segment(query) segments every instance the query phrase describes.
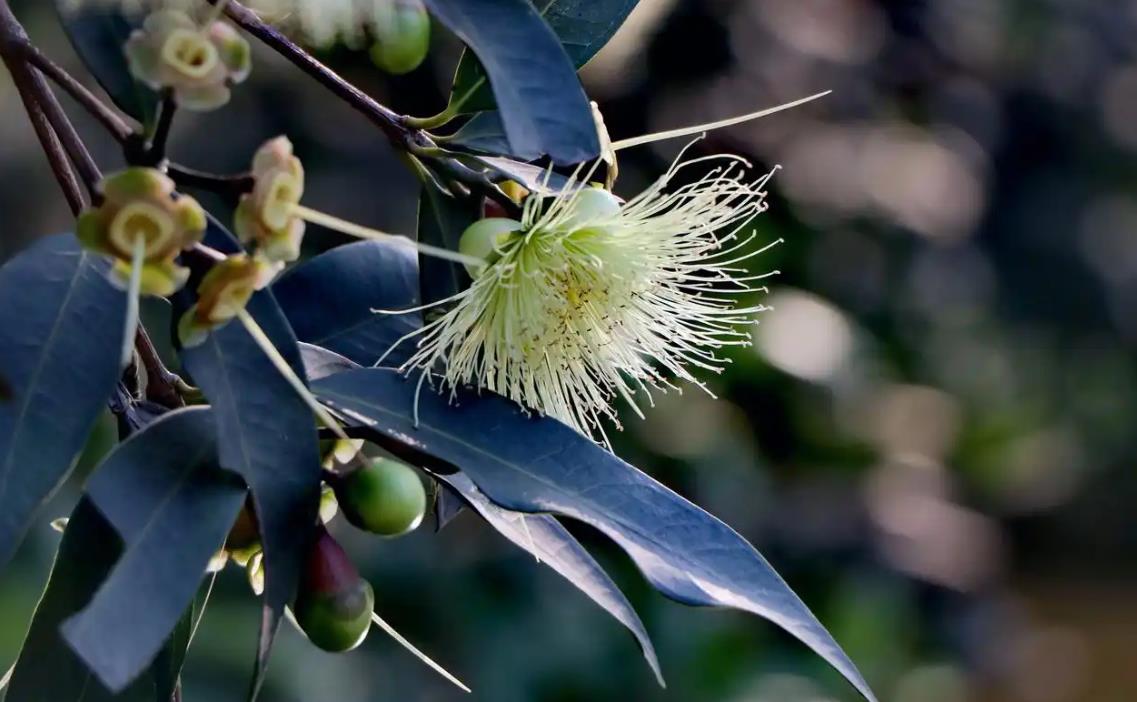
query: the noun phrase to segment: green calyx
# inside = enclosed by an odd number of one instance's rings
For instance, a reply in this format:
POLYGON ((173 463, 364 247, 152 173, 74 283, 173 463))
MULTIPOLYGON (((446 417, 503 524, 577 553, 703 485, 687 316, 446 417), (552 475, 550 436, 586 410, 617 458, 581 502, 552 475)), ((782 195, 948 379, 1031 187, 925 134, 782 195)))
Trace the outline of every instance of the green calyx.
POLYGON ((407 465, 388 459, 378 459, 337 479, 333 485, 341 512, 350 523, 359 528, 383 536, 393 537, 405 534, 416 528, 423 520, 427 505, 426 491, 416 471, 407 465))
MULTIPOLYGON (((459 253, 485 261, 488 266, 500 258, 502 248, 516 233, 521 231, 523 227, 521 222, 508 218, 490 217, 476 221, 465 229, 459 240, 459 253)), ((467 270, 475 279, 481 271, 467 264, 467 270)))

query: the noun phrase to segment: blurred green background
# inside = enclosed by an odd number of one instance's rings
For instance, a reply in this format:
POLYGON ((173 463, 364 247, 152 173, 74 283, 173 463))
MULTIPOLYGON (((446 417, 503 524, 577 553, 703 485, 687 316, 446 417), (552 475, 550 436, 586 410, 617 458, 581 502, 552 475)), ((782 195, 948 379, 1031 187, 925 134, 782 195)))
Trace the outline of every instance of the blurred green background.
MULTIPOLYGON (((756 544, 845 646, 884 702, 1129 702, 1137 698, 1134 633, 1137 628, 1137 367, 1137 3, 1047 0, 777 0, 725 1, 643 0, 616 38, 582 73, 615 138, 729 116, 832 88, 820 103, 710 135, 692 153, 735 152, 753 158, 757 169, 784 166, 772 183, 771 210, 755 222, 762 240, 786 240, 754 264, 757 270, 779 269, 753 348, 735 351, 727 373, 707 379, 718 400, 693 390, 660 397, 645 422, 629 416, 616 451, 724 519, 756 544)), ((476 690, 471 699, 492 702, 674 701, 691 702, 831 702, 855 697, 813 654, 769 625, 743 614, 689 609, 658 597, 618 552, 592 531, 576 530, 626 589, 656 642, 670 688, 659 690, 630 636, 570 586, 466 513, 444 530, 383 543, 340 526, 338 534, 374 583, 380 613, 476 690)), ((417 182, 369 124, 273 57, 259 51, 254 76, 222 113, 178 119, 172 151, 179 161, 214 170, 240 170, 265 138, 287 132, 309 170, 309 204, 391 231, 412 232, 417 182)), ((346 656, 323 655, 286 624, 273 658, 265 700, 276 702, 435 701, 463 698, 380 634, 346 656)), ((5 73, 0 75, 0 257, 34 235, 68 229, 69 217, 5 73)), ((186 700, 241 701, 255 645, 258 610, 238 570, 225 571, 188 661, 186 700)), ((0 581, 0 669, 14 660, 58 540, 47 519, 67 513, 74 489, 60 496, 0 581)), ((356 53, 340 48, 326 57, 346 75, 398 111, 424 115, 440 110, 460 46, 438 30, 431 60, 410 76, 388 80, 356 53)), ((660 174, 683 143, 667 143, 622 154, 619 192, 629 196, 660 174)), ((37 42, 62 63, 80 70, 45 1, 14 2, 37 42)), ((119 162, 112 144, 77 114, 106 168, 119 162)), ((315 231, 307 242, 315 250, 339 240, 315 231)))

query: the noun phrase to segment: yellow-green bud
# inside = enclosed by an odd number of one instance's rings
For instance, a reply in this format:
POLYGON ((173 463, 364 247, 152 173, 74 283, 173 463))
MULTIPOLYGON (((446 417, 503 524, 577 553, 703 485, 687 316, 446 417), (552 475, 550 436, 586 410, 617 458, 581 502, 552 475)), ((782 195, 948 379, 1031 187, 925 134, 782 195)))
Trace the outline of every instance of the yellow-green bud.
POLYGON ((155 169, 134 167, 106 176, 100 184, 102 203, 81 213, 76 223, 76 235, 84 247, 114 259, 117 282, 124 284, 129 279, 136 241, 140 238, 144 242, 141 291, 146 293, 167 296, 179 290, 188 278, 189 270, 176 265, 175 260, 181 251, 200 241, 207 226, 206 213, 193 198, 183 195, 175 197, 173 181, 155 169))
POLYGON ((183 345, 189 347, 201 343, 212 329, 222 326, 231 320, 245 307, 255 291, 265 286, 271 279, 271 268, 261 260, 244 254, 235 254, 214 265, 202 280, 198 288, 198 302, 183 315, 178 324, 179 337, 183 345))
POLYGON ((187 13, 177 10, 158 10, 147 17, 141 29, 135 31, 127 42, 125 49, 131 74, 155 90, 170 89, 179 105, 189 110, 208 111, 224 105, 230 99, 230 86, 246 79, 251 69, 251 53, 247 41, 231 26, 223 22, 215 22, 207 27, 200 27, 187 13))
POLYGON ((303 196, 305 183, 304 170, 301 162, 294 154, 291 142, 285 137, 278 137, 263 144, 254 157, 252 171, 254 182, 253 191, 241 197, 235 216, 235 230, 242 242, 256 246, 258 257, 271 262, 289 262, 298 259, 306 223, 292 212, 303 196))

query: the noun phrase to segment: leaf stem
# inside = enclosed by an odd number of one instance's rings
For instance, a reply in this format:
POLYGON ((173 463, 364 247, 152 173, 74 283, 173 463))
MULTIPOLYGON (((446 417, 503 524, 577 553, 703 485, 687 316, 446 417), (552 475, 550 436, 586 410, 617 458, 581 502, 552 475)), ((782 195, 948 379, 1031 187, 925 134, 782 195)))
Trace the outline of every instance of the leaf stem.
POLYGON ((448 123, 457 116, 462 108, 476 92, 480 88, 485 84, 486 80, 484 76, 478 78, 468 90, 456 99, 451 101, 444 110, 433 116, 422 118, 410 116, 403 117, 405 122, 408 126, 420 129, 435 129, 448 123))

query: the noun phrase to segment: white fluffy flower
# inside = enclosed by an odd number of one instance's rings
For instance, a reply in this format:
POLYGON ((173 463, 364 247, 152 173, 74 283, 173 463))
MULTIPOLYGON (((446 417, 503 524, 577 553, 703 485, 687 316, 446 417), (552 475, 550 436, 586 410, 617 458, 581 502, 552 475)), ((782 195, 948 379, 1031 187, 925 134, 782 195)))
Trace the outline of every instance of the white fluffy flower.
POLYGON ((441 369, 444 385, 452 390, 469 384, 507 396, 523 406, 551 416, 606 443, 602 420, 617 421, 612 401, 621 396, 637 410, 636 396, 641 393, 649 403, 652 389, 673 387, 676 379, 698 384, 694 369, 719 372, 726 362, 719 353, 724 347, 750 344, 749 326, 763 306, 740 304, 740 296, 766 290, 750 283, 771 274, 748 276, 740 263, 770 247, 750 246, 755 234, 739 235, 766 206, 764 187, 770 173, 752 182, 745 177, 746 161, 736 156, 714 156, 677 162, 646 191, 622 205, 605 191, 586 186, 569 188, 552 201, 529 197, 515 232, 499 226, 490 245, 480 245, 492 262, 478 273, 471 287, 447 301, 455 306, 416 333, 418 346, 403 371, 441 369), (715 160, 720 164, 696 182, 668 189, 677 174, 693 164, 715 160))

